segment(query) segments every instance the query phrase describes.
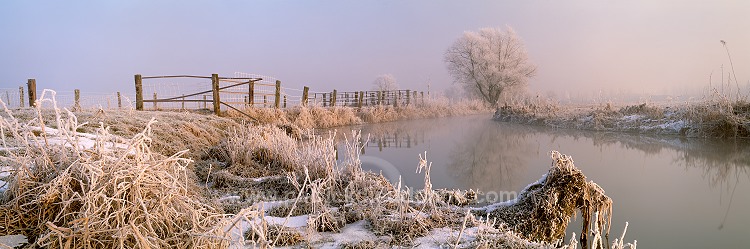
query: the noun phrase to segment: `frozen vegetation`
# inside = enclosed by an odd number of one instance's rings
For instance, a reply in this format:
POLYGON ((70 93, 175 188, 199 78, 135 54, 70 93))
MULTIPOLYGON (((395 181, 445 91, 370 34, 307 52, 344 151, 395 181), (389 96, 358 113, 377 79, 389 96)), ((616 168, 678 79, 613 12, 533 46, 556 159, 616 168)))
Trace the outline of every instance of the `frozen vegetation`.
MULTIPOLYGON (((254 122, 262 124, 289 125, 303 129, 314 128, 325 128, 366 123, 374 123, 413 119, 437 118, 441 117, 487 113, 493 112, 479 101, 464 100, 460 101, 450 101, 445 98, 431 98, 406 106, 396 107, 389 105, 371 106, 359 108, 353 107, 331 107, 311 106, 307 107, 297 106, 284 109, 262 108, 250 108, 243 111, 253 117, 254 122)), ((227 115, 234 118, 247 119, 244 115, 230 110, 227 115)))
MULTIPOLYGON (((427 154, 415 158, 415 165, 425 177, 425 189, 417 190, 391 183, 381 175, 362 170, 359 158, 360 134, 354 131, 344 138, 349 142, 342 160, 336 160, 333 136, 319 136, 303 129, 289 129, 287 124, 249 124, 240 119, 188 113, 108 111, 74 113, 56 108, 50 109, 4 110, 0 117, 2 141, 0 178, 5 186, 0 194, 0 230, 0 246, 24 244, 28 247, 64 248, 230 248, 306 247, 324 248, 441 247, 468 248, 577 248, 579 239, 564 234, 569 219, 578 209, 587 223, 582 232, 592 245, 607 244, 600 238, 609 224, 612 202, 595 183, 588 181, 568 156, 552 151, 552 168, 542 179, 526 188, 515 202, 482 208, 470 207, 478 194, 472 190, 431 189, 427 154)), ((612 243, 612 248, 636 247, 622 242, 622 237, 612 243)), ((42 96, 42 105, 54 105, 54 99, 42 96)))
POLYGON ((626 132, 693 137, 750 137, 750 103, 743 101, 730 101, 724 98, 715 98, 698 103, 670 104, 652 104, 646 103, 618 107, 611 103, 593 106, 562 106, 545 102, 540 103, 531 101, 499 107, 494 114, 494 119, 500 121, 564 128, 585 130, 626 132))

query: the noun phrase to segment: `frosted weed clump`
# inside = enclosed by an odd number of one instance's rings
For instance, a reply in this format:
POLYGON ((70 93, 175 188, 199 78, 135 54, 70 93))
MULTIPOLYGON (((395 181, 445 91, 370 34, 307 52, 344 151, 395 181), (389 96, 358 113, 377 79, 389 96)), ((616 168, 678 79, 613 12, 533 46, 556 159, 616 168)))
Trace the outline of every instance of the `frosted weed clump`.
POLYGON ((584 174, 577 168, 573 164, 572 158, 553 150, 552 154, 553 164, 548 173, 538 181, 526 187, 515 200, 488 206, 484 209, 479 209, 477 213, 482 216, 486 214, 490 217, 496 218, 513 230, 534 241, 544 241, 552 243, 563 238, 565 231, 570 220, 577 210, 581 211, 584 226, 581 233, 582 240, 585 242, 590 230, 589 223, 595 223, 602 229, 607 228, 608 237, 611 218, 612 200, 605 195, 601 187, 592 181, 587 182, 584 174))
POLYGON ((223 218, 210 203, 197 193, 193 180, 189 178, 186 166, 191 160, 182 157, 183 152, 167 157, 152 152, 149 146, 151 142, 151 127, 155 121, 145 124, 145 129, 128 141, 126 150, 113 145, 122 141, 114 139, 103 125, 98 131, 96 142, 92 148, 80 149, 76 144, 76 129, 82 127, 71 112, 61 113, 55 104, 53 91, 44 90, 37 108, 38 118, 21 124, 8 109, 0 122, 0 130, 11 133, 2 135, 4 148, 9 149, 8 142, 15 142, 16 149, 6 151, 0 159, 12 169, 8 190, 4 193, 0 213, 4 219, 0 220, 0 234, 24 234, 35 245, 49 248, 126 247, 211 248, 225 247, 229 244, 221 227, 223 218), (37 137, 32 130, 35 125, 45 129, 40 106, 51 102, 55 111, 57 133, 54 138, 41 132, 42 137, 37 137), (55 144, 48 141, 59 138, 67 142, 61 144, 55 144))

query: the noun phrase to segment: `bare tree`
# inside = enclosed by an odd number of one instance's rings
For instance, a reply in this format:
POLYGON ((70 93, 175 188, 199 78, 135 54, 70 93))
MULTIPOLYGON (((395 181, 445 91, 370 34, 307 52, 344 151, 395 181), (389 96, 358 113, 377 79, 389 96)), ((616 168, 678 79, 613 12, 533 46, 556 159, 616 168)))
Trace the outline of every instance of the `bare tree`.
POLYGON ((390 74, 382 74, 384 75, 379 75, 373 83, 373 88, 374 90, 383 91, 392 91, 397 90, 399 86, 398 85, 395 78, 390 74))
POLYGON ((529 61, 525 46, 512 28, 508 27, 504 31, 498 28, 484 28, 476 32, 466 31, 445 53, 444 61, 455 82, 462 84, 467 93, 482 99, 491 106, 496 107, 503 92, 511 88, 522 87, 526 86, 529 78, 534 77, 537 67, 529 61))

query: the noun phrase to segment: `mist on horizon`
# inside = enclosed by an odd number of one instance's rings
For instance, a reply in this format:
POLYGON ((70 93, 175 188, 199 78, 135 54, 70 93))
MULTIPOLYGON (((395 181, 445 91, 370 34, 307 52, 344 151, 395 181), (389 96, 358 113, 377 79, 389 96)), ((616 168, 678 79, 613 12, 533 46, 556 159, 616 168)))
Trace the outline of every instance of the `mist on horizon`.
POLYGON ((748 1, 638 1, 616 2, 576 1, 555 2, 545 1, 510 2, 481 1, 468 3, 445 1, 363 1, 289 2, 267 1, 241 2, 163 1, 92 2, 11 1, 0 3, 0 56, 0 88, 16 89, 30 78, 35 78, 39 87, 70 91, 76 88, 92 92, 134 92, 133 75, 218 74, 229 76, 241 72, 272 76, 283 81, 286 87, 299 88, 307 86, 316 91, 341 90, 345 91, 368 90, 379 75, 392 74, 401 88, 442 93, 453 85, 443 60, 446 49, 466 31, 475 31, 481 28, 512 26, 524 42, 531 60, 538 66, 538 74, 528 82, 531 95, 557 99, 561 102, 656 100, 684 101, 710 94, 713 90, 750 96, 750 21, 748 1))

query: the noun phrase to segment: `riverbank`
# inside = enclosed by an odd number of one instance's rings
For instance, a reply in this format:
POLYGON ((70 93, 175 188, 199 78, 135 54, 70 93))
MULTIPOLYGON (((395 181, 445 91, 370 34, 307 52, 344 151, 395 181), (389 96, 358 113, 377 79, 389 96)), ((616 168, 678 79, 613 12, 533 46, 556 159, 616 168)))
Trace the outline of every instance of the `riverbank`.
MULTIPOLYGON (((486 113, 492 113, 492 109, 485 107, 480 101, 465 101, 451 102, 445 99, 427 99, 423 101, 406 106, 396 107, 389 105, 358 107, 331 107, 311 106, 307 107, 299 106, 281 109, 265 108, 252 108, 243 110, 248 115, 258 124, 289 125, 302 129, 318 128, 327 128, 368 123, 375 123, 405 120, 435 118, 486 113)), ((226 112, 226 116, 236 119, 247 119, 247 115, 231 110, 226 112)))
POLYGON ((498 121, 545 126, 557 128, 588 130, 638 133, 677 136, 692 137, 745 138, 750 137, 750 103, 739 101, 732 102, 724 100, 708 100, 700 103, 657 105, 644 103, 636 105, 622 106, 618 107, 611 104, 591 106, 525 105, 505 106, 498 108, 492 118, 498 121))
MULTIPOLYGON (((3 145, 2 156, 6 185, 1 196, 0 212, 6 218, 0 226, 0 235, 23 234, 36 246, 59 248, 109 247, 119 245, 138 247, 202 248, 303 246, 337 248, 374 248, 398 246, 420 246, 430 248, 444 246, 475 247, 505 245, 514 248, 552 248, 557 239, 529 237, 471 212, 467 205, 475 195, 474 191, 432 189, 428 187, 418 191, 390 183, 381 175, 362 170, 358 155, 358 134, 354 132, 346 138, 350 143, 341 160, 335 160, 334 138, 293 132, 277 124, 245 125, 233 118, 174 112, 93 112, 87 113, 10 111, 2 114, 3 145)), ((425 186, 429 186, 429 160, 415 157, 415 164, 425 173, 425 186)), ((574 248, 577 240, 573 238, 567 247, 574 248)))

